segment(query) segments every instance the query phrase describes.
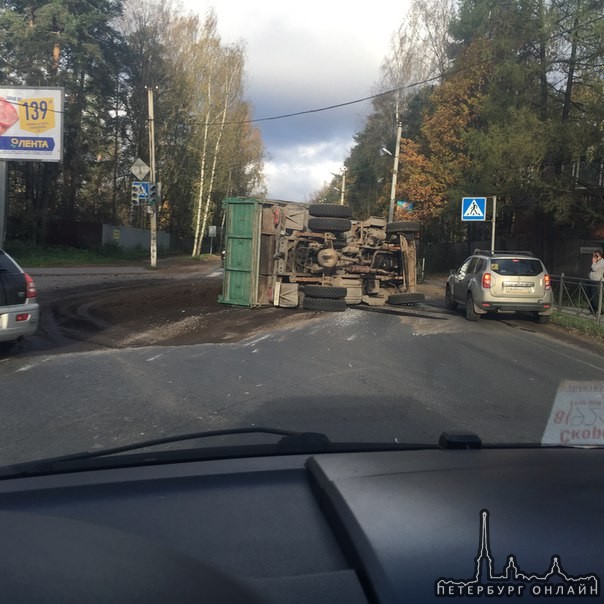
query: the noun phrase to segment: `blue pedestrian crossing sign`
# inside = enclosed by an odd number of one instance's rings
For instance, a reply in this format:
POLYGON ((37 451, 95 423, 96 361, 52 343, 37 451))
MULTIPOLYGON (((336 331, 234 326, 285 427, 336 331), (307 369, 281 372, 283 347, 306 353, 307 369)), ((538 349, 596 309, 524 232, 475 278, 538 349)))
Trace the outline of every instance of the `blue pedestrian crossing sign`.
POLYGON ((461 215, 462 221, 486 221, 486 197, 463 197, 462 202, 461 215))
POLYGON ((136 181, 132 183, 132 191, 138 195, 140 199, 147 199, 149 196, 149 182, 143 181, 136 181))
POLYGON ((150 183, 145 181, 136 181, 132 183, 131 192, 131 202, 133 206, 145 205, 149 199, 149 189, 150 183))

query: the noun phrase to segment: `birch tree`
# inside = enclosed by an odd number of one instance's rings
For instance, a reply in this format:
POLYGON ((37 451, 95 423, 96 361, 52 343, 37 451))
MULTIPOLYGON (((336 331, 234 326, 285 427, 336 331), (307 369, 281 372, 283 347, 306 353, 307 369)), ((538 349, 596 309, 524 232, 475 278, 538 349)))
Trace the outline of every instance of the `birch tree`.
POLYGON ((129 39, 137 43, 132 80, 132 115, 139 116, 132 129, 133 147, 138 155, 147 158, 146 121, 146 106, 134 107, 145 85, 160 83, 156 99, 156 149, 158 176, 162 182, 163 209, 160 218, 162 225, 168 225, 172 234, 184 238, 193 236, 192 255, 199 255, 207 225, 212 216, 214 204, 225 192, 227 174, 233 175, 233 182, 239 190, 247 189, 246 183, 256 182, 261 178, 256 169, 261 163, 262 152, 253 136, 249 137, 250 125, 242 122, 249 118, 249 107, 243 99, 244 54, 240 46, 223 46, 219 35, 216 15, 211 11, 204 16, 181 14, 169 5, 160 5, 154 0, 131 6, 131 12, 139 15, 129 39), (239 168, 244 157, 256 168, 249 170, 239 168), (238 149, 237 161, 233 164, 230 148, 238 149))
POLYGON ((217 176, 217 170, 225 128, 237 127, 236 124, 227 125, 229 113, 241 102, 243 71, 243 50, 239 47, 233 46, 229 48, 216 48, 208 65, 206 96, 207 103, 203 133, 203 142, 196 212, 195 237, 192 255, 199 256, 212 209, 212 197, 217 176))

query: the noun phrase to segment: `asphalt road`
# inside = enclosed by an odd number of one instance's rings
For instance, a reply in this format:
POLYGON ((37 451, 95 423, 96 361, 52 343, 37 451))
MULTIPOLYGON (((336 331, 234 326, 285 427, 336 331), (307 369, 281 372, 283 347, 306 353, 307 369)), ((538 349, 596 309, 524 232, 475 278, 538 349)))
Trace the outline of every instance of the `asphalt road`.
POLYGON ((162 346, 14 356, 0 360, 0 404, 3 421, 0 427, 0 464, 105 447, 182 432, 257 425, 324 432, 334 439, 373 441, 435 442, 443 430, 469 430, 478 433, 485 442, 539 442, 557 389, 563 380, 604 380, 604 357, 588 349, 554 338, 550 330, 527 319, 485 319, 473 324, 439 306, 415 317, 348 309, 345 313, 319 313, 287 327, 271 330, 239 342, 172 346, 162 346))

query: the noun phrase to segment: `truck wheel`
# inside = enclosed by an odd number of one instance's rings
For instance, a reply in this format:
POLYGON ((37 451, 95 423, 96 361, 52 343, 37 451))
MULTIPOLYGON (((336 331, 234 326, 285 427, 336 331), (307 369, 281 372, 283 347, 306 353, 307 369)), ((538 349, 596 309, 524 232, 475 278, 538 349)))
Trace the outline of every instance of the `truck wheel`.
POLYGON ((316 217, 328 217, 345 218, 349 219, 352 218, 352 211, 350 207, 345 205, 331 204, 313 204, 309 206, 309 215, 316 217))
POLYGON ((445 299, 445 307, 449 310, 456 310, 457 306, 457 304, 453 298, 451 291, 452 290, 448 287, 446 288, 445 299))
POLYGON ((341 312, 347 310, 347 305, 345 299, 338 299, 305 297, 303 303, 303 308, 307 310, 337 312, 341 312))
POLYGON ((466 300, 466 308, 465 306, 466 314, 466 319, 470 321, 477 321, 480 319, 481 315, 476 312, 474 306, 473 297, 471 293, 468 293, 466 300))
POLYGON ((335 299, 342 299, 346 297, 347 293, 347 288, 345 287, 323 286, 313 285, 306 285, 304 288, 304 292, 305 296, 312 298, 335 299))
POLYGON ((350 219, 338 218, 318 217, 320 218, 310 218, 308 221, 308 227, 310 231, 327 232, 345 232, 351 230, 352 225, 350 219))
POLYGON ((387 304, 393 305, 412 304, 426 301, 425 300, 425 294, 419 293, 407 292, 409 293, 399 293, 390 295, 387 300, 387 304))
POLYGON ((402 221, 400 222, 392 222, 387 224, 385 229, 387 234, 412 233, 418 233, 420 230, 420 226, 418 222, 406 221, 402 221))

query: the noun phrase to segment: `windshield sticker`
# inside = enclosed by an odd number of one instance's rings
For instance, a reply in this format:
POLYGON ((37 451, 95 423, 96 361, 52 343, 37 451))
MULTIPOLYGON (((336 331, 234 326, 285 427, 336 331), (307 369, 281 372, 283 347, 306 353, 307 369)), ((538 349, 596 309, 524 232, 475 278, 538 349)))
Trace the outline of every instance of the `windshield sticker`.
POLYGON ((542 439, 542 445, 595 446, 604 445, 604 382, 589 382, 563 381, 559 386, 542 439))
POLYGON ((495 565, 490 546, 489 527, 489 510, 481 510, 480 515, 480 530, 478 551, 474 561, 474 577, 466 580, 440 578, 435 583, 435 593, 437 597, 520 597, 528 595, 535 597, 598 597, 600 581, 596 574, 573 576, 564 571, 560 557, 556 555, 551 556, 550 567, 542 574, 530 574, 522 570, 517 563, 516 556, 512 554, 508 555, 502 574, 495 573, 495 565))
POLYGON ((491 267, 493 271, 498 271, 499 269, 499 264, 497 263, 493 263, 492 262, 491 267))

